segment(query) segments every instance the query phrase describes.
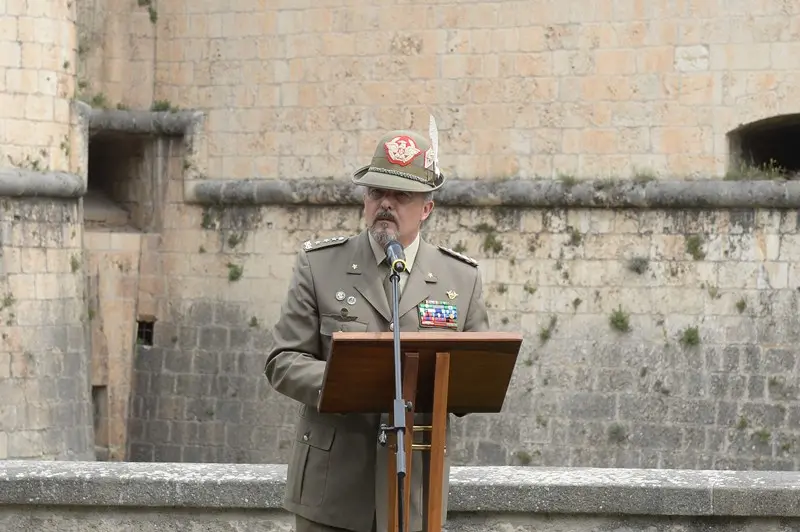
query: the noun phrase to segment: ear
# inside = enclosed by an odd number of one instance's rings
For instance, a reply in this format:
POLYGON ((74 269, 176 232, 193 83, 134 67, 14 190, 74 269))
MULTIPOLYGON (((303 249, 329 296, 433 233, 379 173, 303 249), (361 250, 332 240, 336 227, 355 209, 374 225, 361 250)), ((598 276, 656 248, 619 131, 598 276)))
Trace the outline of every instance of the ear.
POLYGON ((431 214, 434 207, 434 202, 432 201, 428 201, 424 203, 423 208, 421 215, 421 221, 425 221, 430 215, 431 214))

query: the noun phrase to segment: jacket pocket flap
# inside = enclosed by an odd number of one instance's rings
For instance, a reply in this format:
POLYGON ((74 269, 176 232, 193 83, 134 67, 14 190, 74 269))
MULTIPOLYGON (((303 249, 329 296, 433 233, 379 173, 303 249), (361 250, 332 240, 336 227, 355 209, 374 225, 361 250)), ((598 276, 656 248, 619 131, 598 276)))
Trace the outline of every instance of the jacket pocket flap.
POLYGON ((298 432, 297 439, 301 442, 312 447, 327 451, 331 448, 335 435, 336 429, 334 426, 306 421, 302 430, 298 432))
POLYGON ((326 336, 331 336, 335 332, 367 332, 368 325, 365 323, 353 320, 336 319, 336 317, 328 316, 322 316, 320 320, 320 333, 326 336))

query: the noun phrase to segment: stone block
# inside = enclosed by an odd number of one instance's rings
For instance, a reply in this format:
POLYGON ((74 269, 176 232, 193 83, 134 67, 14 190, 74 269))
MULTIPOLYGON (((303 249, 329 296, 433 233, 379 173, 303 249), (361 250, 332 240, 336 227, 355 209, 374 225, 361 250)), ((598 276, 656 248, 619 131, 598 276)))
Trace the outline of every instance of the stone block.
POLYGON ((202 349, 209 351, 221 352, 228 348, 229 344, 229 331, 226 327, 212 326, 211 325, 200 328, 199 343, 202 349))

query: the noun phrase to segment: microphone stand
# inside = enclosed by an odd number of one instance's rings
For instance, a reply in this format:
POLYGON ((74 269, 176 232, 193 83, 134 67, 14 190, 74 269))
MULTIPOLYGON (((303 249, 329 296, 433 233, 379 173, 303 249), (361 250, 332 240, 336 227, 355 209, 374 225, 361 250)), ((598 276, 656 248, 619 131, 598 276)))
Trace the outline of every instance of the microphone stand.
POLYGON ((398 532, 405 532, 404 521, 404 481, 407 473, 406 468, 405 438, 406 428, 406 413, 411 405, 403 400, 402 389, 400 342, 399 309, 399 271, 406 269, 403 261, 396 261, 391 267, 390 279, 392 286, 392 312, 394 363, 395 397, 393 404, 393 426, 381 425, 380 430, 381 434, 379 440, 381 444, 386 445, 386 432, 394 432, 396 436, 396 447, 395 451, 397 482, 398 532))

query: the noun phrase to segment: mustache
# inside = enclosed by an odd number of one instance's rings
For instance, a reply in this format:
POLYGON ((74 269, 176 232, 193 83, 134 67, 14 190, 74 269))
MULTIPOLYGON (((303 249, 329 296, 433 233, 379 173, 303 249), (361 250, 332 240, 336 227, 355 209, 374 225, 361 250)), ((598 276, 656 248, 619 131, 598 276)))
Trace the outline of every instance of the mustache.
POLYGON ((375 222, 377 222, 383 220, 390 221, 396 223, 396 220, 394 216, 388 211, 381 211, 376 214, 375 218, 375 222))

